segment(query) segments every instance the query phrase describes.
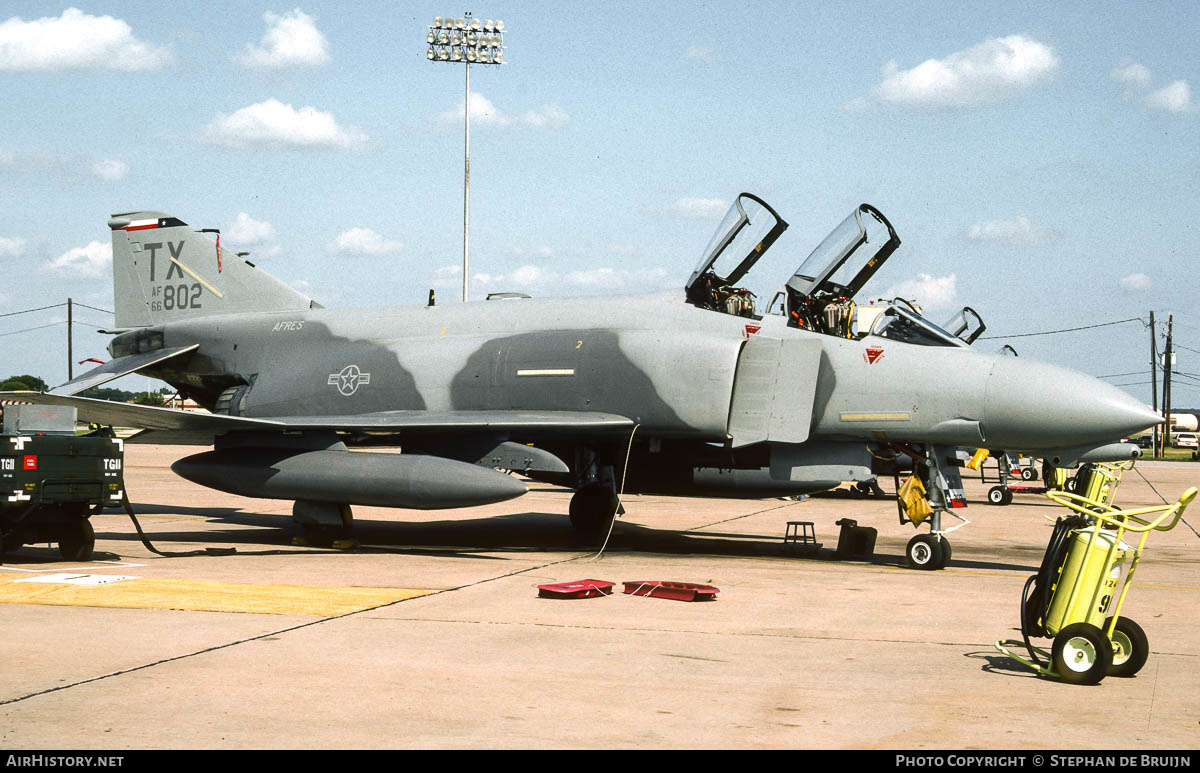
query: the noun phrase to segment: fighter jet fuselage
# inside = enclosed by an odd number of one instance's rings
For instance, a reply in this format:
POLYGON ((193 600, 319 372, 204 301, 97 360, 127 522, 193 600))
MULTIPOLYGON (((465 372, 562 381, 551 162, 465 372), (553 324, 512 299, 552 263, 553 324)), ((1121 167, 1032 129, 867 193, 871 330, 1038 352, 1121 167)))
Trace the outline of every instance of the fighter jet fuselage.
POLYGON ((498 299, 478 303, 328 310, 168 214, 146 211, 112 216, 116 334, 108 363, 34 400, 74 405, 83 420, 148 428, 132 442, 192 442, 215 447, 175 463, 174 470, 193 481, 237 494, 295 500, 294 516, 307 526, 349 525, 349 504, 440 509, 497 501, 523 494, 526 486, 500 469, 575 488, 571 520, 586 531, 610 521, 620 493, 657 490, 754 496, 796 494, 910 468, 928 485, 938 534, 938 512, 963 504, 954 459, 958 447, 1030 452, 1066 462, 1128 452, 1114 442, 1159 420, 1156 414, 1113 386, 1060 367, 976 348, 983 320, 969 307, 944 327, 931 324, 910 300, 862 310, 853 299, 901 243, 890 223, 870 205, 859 206, 806 260, 762 313, 739 281, 788 226, 762 199, 743 193, 734 203, 684 288, 670 293, 564 299, 498 299), (87 389, 133 371, 162 379, 208 410, 207 414, 117 405, 75 396, 87 389), (400 446, 402 453, 350 452, 349 446, 400 446))
POLYGON ((399 411, 570 411, 615 414, 629 418, 642 438, 683 439, 741 447, 769 439, 800 444, 808 440, 928 442, 959 446, 990 446, 1034 451, 1109 442, 1148 418, 1138 403, 1107 384, 1053 365, 958 348, 924 346, 872 337, 850 340, 788 327, 782 319, 757 321, 695 308, 674 291, 659 294, 559 300, 521 299, 459 305, 239 314, 200 318, 160 325, 164 347, 200 345, 184 366, 161 365, 156 374, 215 410, 222 391, 233 388, 237 397, 222 412, 250 418, 359 415, 399 411))

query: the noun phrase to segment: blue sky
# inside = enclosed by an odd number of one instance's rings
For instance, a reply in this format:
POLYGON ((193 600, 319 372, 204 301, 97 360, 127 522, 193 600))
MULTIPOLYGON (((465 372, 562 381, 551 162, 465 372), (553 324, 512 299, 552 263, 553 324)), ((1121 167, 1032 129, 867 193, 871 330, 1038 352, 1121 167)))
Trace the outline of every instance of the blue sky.
MULTIPOLYGON (((681 287, 727 204, 743 189, 772 204, 792 226, 750 276, 750 287, 768 295, 856 204, 869 201, 888 216, 904 242, 867 291, 915 297, 937 321, 968 304, 983 314, 990 336, 1037 332, 1174 312, 1180 372, 1200 375, 1200 317, 1195 309, 1200 177, 1200 3, 1175 3, 628 3, 580 4, 496 2, 474 14, 505 20, 506 65, 472 67, 471 296, 511 289, 549 297, 681 287)), ((112 309, 107 219, 111 212, 158 208, 199 227, 221 227, 224 244, 249 250, 257 264, 331 307, 423 302, 433 286, 441 303, 458 302, 461 281, 463 65, 427 61, 424 37, 434 17, 467 10, 423 2, 190 3, 122 2, 65 5, 7 0, 0 8, 0 83, 6 107, 0 143, 0 314, 66 300, 112 309)), ((1078 332, 1010 340, 1020 353, 1099 375, 1147 372, 1149 332, 1136 322, 1078 332)), ((64 309, 0 318, 0 371, 34 373, 55 384, 66 379, 64 309)), ((103 357, 107 338, 77 324, 75 358, 103 357)), ((1175 382, 1175 404, 1200 405, 1200 377, 1175 382)), ((1148 375, 1108 378, 1149 403, 1148 375)), ((107 314, 80 309, 83 323, 108 324, 107 314)))

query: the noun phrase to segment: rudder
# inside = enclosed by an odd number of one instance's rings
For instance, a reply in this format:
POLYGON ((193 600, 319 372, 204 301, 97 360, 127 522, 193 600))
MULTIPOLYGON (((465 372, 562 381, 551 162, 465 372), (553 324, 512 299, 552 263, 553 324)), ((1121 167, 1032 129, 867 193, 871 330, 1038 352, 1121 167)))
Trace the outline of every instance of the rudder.
POLYGON ((321 307, 312 300, 238 256, 212 239, 204 232, 195 230, 179 219, 155 210, 113 214, 108 224, 112 232, 115 320, 116 328, 129 328, 146 326, 193 317, 242 312, 298 311, 321 307))

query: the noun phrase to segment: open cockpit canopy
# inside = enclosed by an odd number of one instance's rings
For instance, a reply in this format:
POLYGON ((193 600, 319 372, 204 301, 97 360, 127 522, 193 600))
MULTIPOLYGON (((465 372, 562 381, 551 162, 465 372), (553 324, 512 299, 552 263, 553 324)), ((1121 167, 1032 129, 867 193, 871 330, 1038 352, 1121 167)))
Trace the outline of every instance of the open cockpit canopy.
POLYGON ((833 323, 831 316, 843 317, 851 311, 854 297, 879 269, 900 244, 900 240, 890 223, 876 208, 864 203, 857 208, 822 241, 787 282, 789 325, 826 332, 833 323), (831 304, 839 308, 826 313, 831 304))
MULTIPOLYGON (((877 208, 865 203, 858 206, 815 248, 766 307, 767 314, 785 316, 790 326, 844 338, 864 338, 870 335, 924 346, 970 346, 986 328, 978 313, 967 306, 942 327, 927 320, 917 305, 898 297, 886 305, 857 306, 856 296, 901 244, 892 225, 877 208)), ((763 200, 749 193, 741 193, 726 213, 686 285, 687 300, 699 308, 757 319, 754 293, 737 285, 789 225, 763 200)))
POLYGON ((968 347, 983 333, 986 327, 981 318, 971 307, 965 307, 945 324, 940 326, 934 324, 924 317, 919 307, 911 302, 897 297, 875 319, 869 331, 861 331, 862 335, 869 335, 918 345, 968 347))
POLYGON ((754 295, 747 289, 734 287, 787 228, 788 224, 763 200, 752 194, 743 192, 739 195, 725 215, 705 250, 701 260, 689 279, 686 288, 688 301, 699 307, 747 317, 754 317, 754 295))

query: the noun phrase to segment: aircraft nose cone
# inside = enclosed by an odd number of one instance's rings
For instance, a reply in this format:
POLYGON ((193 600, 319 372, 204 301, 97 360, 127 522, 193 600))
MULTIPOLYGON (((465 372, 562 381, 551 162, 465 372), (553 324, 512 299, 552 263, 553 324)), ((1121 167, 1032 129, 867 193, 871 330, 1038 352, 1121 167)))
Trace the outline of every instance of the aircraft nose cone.
POLYGON ((1018 449, 1052 448, 1114 441, 1162 422, 1161 416, 1125 392, 1093 377, 1050 364, 1010 357, 997 357, 989 377, 985 400, 986 430, 990 446, 1018 449))

